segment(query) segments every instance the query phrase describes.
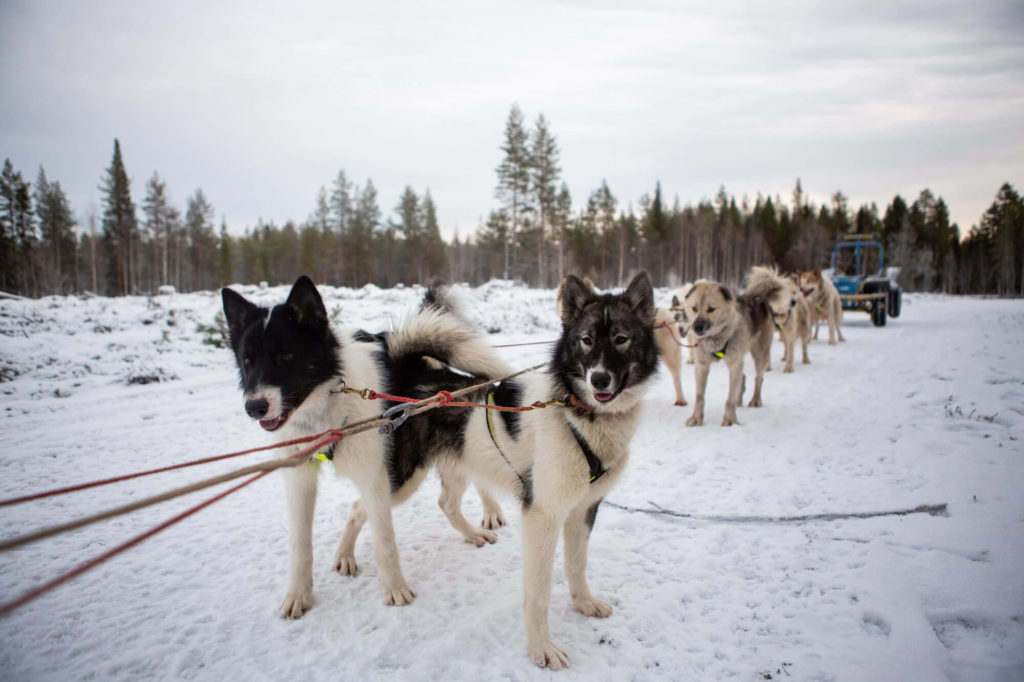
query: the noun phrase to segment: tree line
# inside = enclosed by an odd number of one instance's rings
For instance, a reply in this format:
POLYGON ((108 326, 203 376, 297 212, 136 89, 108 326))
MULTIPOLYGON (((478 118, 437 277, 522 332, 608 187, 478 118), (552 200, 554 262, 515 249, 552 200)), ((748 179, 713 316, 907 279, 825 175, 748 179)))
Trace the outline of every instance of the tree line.
POLYGON ((240 235, 229 234, 224 217, 216 226, 214 206, 200 188, 187 197, 183 210, 170 204, 166 183, 155 172, 146 183, 140 208, 135 205, 119 142, 101 179, 102 215, 91 214, 79 225, 62 188, 40 169, 32 184, 6 160, 0 178, 0 291, 27 296, 88 291, 103 295, 154 293, 167 284, 179 291, 207 290, 235 282, 291 283, 300 273, 326 284, 356 287, 371 283, 384 287, 441 280, 478 284, 493 278, 515 279, 541 288, 554 285, 568 272, 587 275, 603 286, 623 285, 639 269, 647 269, 656 285, 674 286, 703 276, 737 286, 753 264, 777 264, 784 272, 826 266, 833 242, 847 233, 875 233, 886 247, 887 265, 901 267, 899 279, 905 290, 1024 296, 1024 200, 1009 183, 1003 185, 977 225, 962 236, 944 200, 926 189, 910 202, 898 195, 882 210, 874 203, 852 208, 841 191, 819 206, 808 199, 798 178, 790 197, 735 198, 722 187, 715 197, 691 204, 665 200, 660 184, 624 208, 604 180, 576 209, 561 174, 558 143, 542 113, 529 128, 520 108, 512 106, 502 135, 495 187, 496 207, 472 235, 446 243, 441 236, 432 193, 407 187, 386 219, 371 180, 355 183, 342 171, 319 191, 308 219, 280 224, 260 221, 240 235))

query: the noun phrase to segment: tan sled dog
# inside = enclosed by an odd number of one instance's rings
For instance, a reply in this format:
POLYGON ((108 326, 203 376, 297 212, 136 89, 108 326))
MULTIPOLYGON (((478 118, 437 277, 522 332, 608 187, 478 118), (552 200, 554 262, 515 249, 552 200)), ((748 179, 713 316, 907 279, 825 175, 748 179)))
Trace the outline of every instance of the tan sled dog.
POLYGON ((722 426, 737 425, 736 410, 742 399, 744 379, 743 360, 747 352, 751 352, 755 367, 755 387, 749 406, 758 407, 762 405, 761 393, 764 372, 770 361, 770 349, 773 332, 770 301, 777 298, 781 301, 783 293, 781 284, 768 268, 756 267, 751 270, 748 287, 744 294, 737 298, 726 286, 713 282, 696 284, 684 301, 693 320, 691 331, 696 347, 696 395, 693 413, 687 422, 688 426, 703 425, 706 385, 711 363, 723 359, 729 369, 730 380, 722 426))
POLYGON ((829 331, 829 345, 835 345, 837 335, 840 342, 845 342, 840 327, 843 312, 839 294, 831 280, 822 276, 820 269, 798 272, 800 289, 810 310, 811 323, 814 327, 813 339, 817 340, 818 332, 822 319, 827 320, 829 331))
POLYGON ((798 279, 795 274, 781 279, 784 289, 785 296, 780 300, 781 306, 772 305, 772 317, 784 346, 784 354, 781 359, 785 364, 783 373, 793 373, 794 352, 795 342, 800 339, 802 347, 802 364, 810 364, 807 350, 811 335, 810 311, 800 290, 798 279))
POLYGON ((656 312, 654 337, 662 360, 669 371, 672 378, 675 392, 675 406, 687 406, 681 382, 682 348, 689 345, 689 356, 688 363, 692 364, 694 360, 693 346, 687 339, 690 323, 685 307, 681 302, 694 285, 686 283, 672 299, 670 309, 658 308, 656 312))

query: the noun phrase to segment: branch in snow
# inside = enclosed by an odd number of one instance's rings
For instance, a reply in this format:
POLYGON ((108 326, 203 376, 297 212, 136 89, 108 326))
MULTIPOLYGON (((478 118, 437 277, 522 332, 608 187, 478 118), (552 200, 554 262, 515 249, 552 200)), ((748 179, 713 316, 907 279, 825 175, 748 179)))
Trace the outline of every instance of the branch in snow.
POLYGON ((620 505, 605 500, 603 505, 633 513, 654 514, 701 521, 729 523, 801 523, 813 521, 832 521, 848 519, 859 519, 889 516, 900 516, 923 513, 935 516, 948 516, 947 504, 923 505, 910 509, 870 512, 825 513, 794 516, 744 516, 704 515, 678 512, 664 508, 649 500, 653 508, 637 508, 620 505))

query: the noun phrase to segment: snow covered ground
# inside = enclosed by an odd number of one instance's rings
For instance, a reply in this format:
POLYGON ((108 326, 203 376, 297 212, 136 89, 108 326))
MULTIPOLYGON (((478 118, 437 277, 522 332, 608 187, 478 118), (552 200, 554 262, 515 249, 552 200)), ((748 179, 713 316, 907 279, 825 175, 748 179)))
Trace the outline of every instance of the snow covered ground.
MULTIPOLYGON (((405 609, 382 605, 367 531, 356 546, 363 573, 353 578, 332 574, 330 560, 354 495, 353 485, 324 473, 315 525, 315 607, 301 621, 278 618, 286 571, 286 529, 280 480, 273 474, 0 620, 0 677, 4 680, 138 679, 663 680, 1024 680, 1024 302, 910 295, 900 318, 875 329, 864 314, 847 314, 844 345, 811 344, 812 364, 783 375, 776 342, 761 409, 742 408, 739 427, 719 427, 726 390, 725 367, 712 368, 705 427, 685 428, 691 407, 674 407, 670 380, 664 372, 649 396, 629 471, 601 509, 592 539, 588 572, 593 590, 616 608, 608 620, 589 619, 571 610, 558 556, 551 612, 552 637, 569 653, 571 669, 555 674, 535 668, 526 654, 521 609, 519 514, 514 501, 503 500, 509 522, 496 545, 478 548, 463 542, 438 509, 436 476, 394 514, 404 572, 419 598, 405 609), (814 515, 880 513, 945 503, 949 513, 810 519, 814 515), (623 509, 671 510, 689 518, 623 509)), ((149 297, 0 301, 0 499, 262 444, 265 436, 244 414, 230 352, 204 344, 196 325, 212 323, 220 297, 215 292, 149 297)), ((213 494, 207 491, 0 555, 0 601, 5 602, 213 494)), ((71 519, 266 458, 256 456, 0 509, 0 538, 71 519)), ((553 293, 497 283, 463 291, 473 315, 501 344, 554 338, 558 328, 553 293)), ((324 289, 326 304, 346 324, 379 331, 416 303, 420 289, 324 289)), ((547 353, 544 346, 502 350, 516 367, 537 363, 547 353)), ((238 287, 247 295, 268 303, 283 301, 288 288, 238 287)), ((693 367, 685 367, 684 389, 693 398, 693 367)), ((470 492, 468 517, 478 518, 479 502, 470 492)))

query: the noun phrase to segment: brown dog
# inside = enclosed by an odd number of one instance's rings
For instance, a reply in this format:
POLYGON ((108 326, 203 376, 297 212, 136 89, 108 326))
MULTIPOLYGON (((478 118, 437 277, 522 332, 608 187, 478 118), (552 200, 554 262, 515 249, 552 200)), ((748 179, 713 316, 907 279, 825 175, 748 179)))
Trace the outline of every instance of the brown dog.
POLYGON ((811 322, 814 327, 814 340, 818 339, 818 332, 822 319, 827 320, 829 331, 829 345, 835 345, 837 335, 840 342, 845 342, 840 329, 843 311, 840 297, 834 285, 829 278, 823 277, 820 268, 808 271, 798 272, 800 290, 810 310, 811 322))
POLYGON ((738 424, 735 411, 742 399, 744 379, 743 360, 747 352, 751 352, 755 367, 754 393, 748 406, 757 407, 762 405, 761 392, 764 372, 770 361, 770 349, 773 331, 770 301, 777 298, 776 305, 781 306, 783 290, 781 281, 770 268, 754 267, 750 274, 746 291, 739 298, 723 285, 713 282, 697 283, 687 296, 684 302, 693 321, 690 331, 695 342, 696 372, 696 395, 693 413, 687 422, 688 426, 703 425, 706 384, 711 363, 723 359, 729 368, 730 380, 722 426, 738 424))
POLYGON ((662 360, 668 369, 673 381, 676 399, 674 404, 678 406, 687 405, 681 382, 682 347, 689 347, 689 356, 688 363, 692 364, 694 360, 693 346, 687 339, 691 319, 686 314, 687 309, 681 302, 694 285, 686 283, 672 299, 670 309, 658 308, 656 314, 654 337, 662 360))
POLYGON ((807 350, 811 335, 810 311, 800 290, 797 274, 782 279, 785 295, 779 302, 780 306, 772 305, 772 317, 784 346, 784 354, 781 359, 785 364, 783 372, 788 373, 793 372, 794 348, 797 338, 802 342, 802 364, 810 364, 807 350))

